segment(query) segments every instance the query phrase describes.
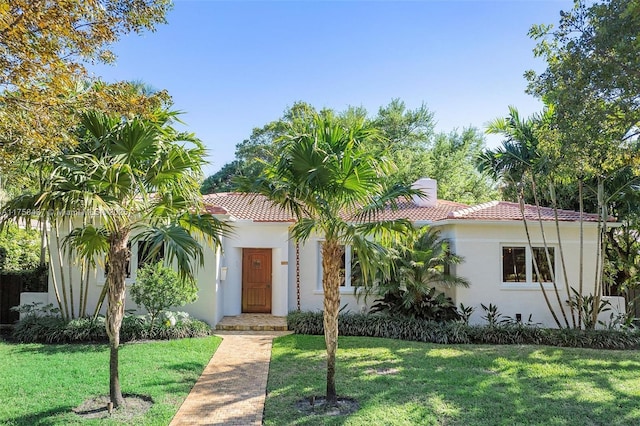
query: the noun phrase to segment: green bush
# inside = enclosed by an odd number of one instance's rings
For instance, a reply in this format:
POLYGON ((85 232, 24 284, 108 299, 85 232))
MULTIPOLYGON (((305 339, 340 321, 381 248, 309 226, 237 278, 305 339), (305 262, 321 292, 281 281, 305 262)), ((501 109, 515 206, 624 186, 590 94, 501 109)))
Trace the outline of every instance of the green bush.
POLYGON ((12 223, 7 225, 0 234, 0 270, 5 271, 15 271, 30 270, 38 268, 40 261, 41 233, 36 229, 23 229, 12 223))
MULTIPOLYGON (((344 313, 339 316, 339 335, 350 336, 380 337, 414 341, 448 344, 462 343, 485 344, 527 344, 604 349, 640 349, 640 332, 636 330, 589 330, 567 329, 547 329, 520 323, 469 326, 462 321, 439 322, 374 314, 364 314, 344 313)), ((322 335, 324 331, 322 312, 291 312, 287 317, 288 328, 298 334, 322 335)))
POLYGON ((196 300, 197 296, 197 286, 192 282, 180 278, 174 269, 164 266, 162 261, 153 264, 149 264, 138 270, 136 281, 131 288, 131 295, 134 302, 140 306, 144 306, 151 316, 151 323, 153 324, 160 313, 167 310, 172 307, 179 307, 196 300))
MULTIPOLYGON (((11 336, 12 340, 23 343, 71 343, 108 342, 105 326, 105 318, 101 316, 95 318, 79 318, 66 322, 58 316, 30 314, 17 322, 11 336)), ((149 315, 125 315, 120 332, 121 342, 141 340, 165 340, 192 337, 203 337, 211 335, 212 331, 208 324, 202 321, 191 318, 185 313, 178 313, 168 312, 161 315, 167 321, 156 321, 153 325, 149 315)))

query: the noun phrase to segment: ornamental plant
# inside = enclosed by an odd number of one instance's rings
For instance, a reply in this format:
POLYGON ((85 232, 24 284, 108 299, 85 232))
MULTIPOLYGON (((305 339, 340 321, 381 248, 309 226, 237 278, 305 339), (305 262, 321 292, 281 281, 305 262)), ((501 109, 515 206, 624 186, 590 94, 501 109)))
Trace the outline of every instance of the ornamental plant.
POLYGON ((138 270, 137 278, 131 289, 132 300, 138 305, 144 306, 151 318, 151 329, 155 320, 161 312, 167 310, 172 307, 182 306, 188 303, 194 302, 197 298, 197 287, 193 281, 189 280, 181 279, 176 271, 166 266, 161 261, 154 264, 149 264, 138 270))

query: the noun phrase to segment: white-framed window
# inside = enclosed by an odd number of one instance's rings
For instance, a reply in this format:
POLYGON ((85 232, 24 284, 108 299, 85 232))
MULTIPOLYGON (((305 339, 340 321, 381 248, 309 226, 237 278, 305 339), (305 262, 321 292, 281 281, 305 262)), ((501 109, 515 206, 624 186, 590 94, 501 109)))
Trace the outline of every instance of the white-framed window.
MULTIPOLYGON (((130 251, 130 258, 126 265, 126 283, 131 285, 135 280, 137 271, 149 263, 156 263, 165 257, 164 244, 157 253, 151 254, 152 243, 149 241, 141 240, 134 243, 128 242, 128 247, 130 251)), ((104 269, 101 275, 102 279, 98 280, 98 284, 103 285, 106 280, 108 269, 108 262, 105 262, 104 269)))
POLYGON ((511 244, 506 244, 501 246, 501 278, 503 284, 516 285, 521 284, 552 283, 552 275, 556 276, 556 266, 555 251, 554 247, 548 247, 549 257, 550 262, 547 261, 544 247, 535 246, 531 249, 527 246, 511 244), (533 263, 534 255, 540 274, 540 280, 533 263), (549 262, 551 265, 551 270, 549 267, 549 262))
MULTIPOLYGON (((349 292, 353 292, 353 290, 356 286, 352 267, 357 256, 350 245, 343 246, 343 252, 340 270, 341 282, 340 287, 340 291, 349 292)), ((323 291, 322 280, 323 276, 322 255, 322 245, 324 241, 318 241, 318 270, 317 291, 323 291)))

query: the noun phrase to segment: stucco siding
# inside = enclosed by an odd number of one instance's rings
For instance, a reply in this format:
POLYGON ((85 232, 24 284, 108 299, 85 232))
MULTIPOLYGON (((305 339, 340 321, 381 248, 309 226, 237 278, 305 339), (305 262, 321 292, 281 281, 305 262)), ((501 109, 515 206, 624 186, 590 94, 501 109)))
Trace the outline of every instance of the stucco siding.
MULTIPOLYGON (((464 262, 456 267, 455 272, 469 280, 471 284, 469 288, 457 287, 451 293, 457 305, 462 304, 477 308, 471 319, 471 323, 485 323, 481 318, 484 314, 480 304, 495 304, 502 314, 515 318, 516 314, 520 314, 523 321, 527 321, 530 315, 533 322, 553 327, 555 323, 545 302, 543 294, 537 282, 503 283, 502 270, 502 248, 511 246, 526 247, 528 242, 522 222, 506 222, 504 223, 462 223, 450 225, 454 235, 452 248, 456 254, 464 257, 464 262)), ((569 285, 577 288, 579 273, 579 226, 575 223, 562 223, 561 228, 561 239, 569 285)), ((593 293, 596 260, 595 225, 589 224, 585 229, 583 294, 593 293)), ((559 298, 569 316, 569 311, 564 302, 570 297, 565 290, 565 283, 561 265, 559 245, 554 223, 546 223, 545 234, 548 246, 554 247, 556 280, 559 288, 559 298)), ((563 321, 559 304, 551 283, 544 283, 546 293, 560 320, 563 321)), ((543 247, 543 239, 538 223, 529 223, 533 247, 543 247)))

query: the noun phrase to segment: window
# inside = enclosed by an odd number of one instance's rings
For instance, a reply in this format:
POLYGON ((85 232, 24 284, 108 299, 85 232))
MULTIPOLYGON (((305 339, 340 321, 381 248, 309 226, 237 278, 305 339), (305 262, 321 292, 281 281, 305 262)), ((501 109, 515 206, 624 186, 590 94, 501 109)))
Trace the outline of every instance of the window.
MULTIPOLYGON (((343 246, 343 251, 340 268, 341 285, 340 283, 341 290, 346 289, 352 289, 356 286, 353 266, 354 266, 357 260, 357 254, 355 254, 350 246, 343 246)), ((318 285, 318 290, 322 290, 322 278, 323 274, 322 259, 322 241, 320 241, 318 255, 319 272, 318 285)))
POLYGON ((154 251, 154 244, 150 241, 138 241, 137 262, 137 269, 141 269, 148 264, 154 264, 158 262, 164 258, 164 244, 154 251))
MULTIPOLYGON (((154 253, 154 248, 152 242, 148 241, 138 241, 133 249, 131 242, 128 243, 128 247, 131 254, 130 258, 127 262, 126 267, 126 279, 132 279, 132 270, 137 270, 147 265, 156 263, 164 258, 165 253, 164 248, 164 244, 154 253)), ((104 271, 104 278, 108 277, 107 276, 109 265, 106 261, 104 271)))
POLYGON ((552 282, 552 275, 555 275, 555 253, 553 247, 548 247, 550 262, 547 261, 544 247, 533 247, 533 253, 528 247, 516 246, 502 246, 502 283, 523 283, 552 282), (534 256, 542 279, 538 279, 533 262, 534 256))

